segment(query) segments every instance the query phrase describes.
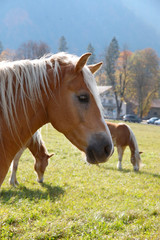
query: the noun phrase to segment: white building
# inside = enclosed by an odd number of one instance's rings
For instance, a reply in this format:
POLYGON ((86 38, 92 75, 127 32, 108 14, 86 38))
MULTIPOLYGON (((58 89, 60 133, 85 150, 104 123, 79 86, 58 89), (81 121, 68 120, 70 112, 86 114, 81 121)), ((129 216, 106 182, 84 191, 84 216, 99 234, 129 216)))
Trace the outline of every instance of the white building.
MULTIPOLYGON (((100 97, 104 110, 104 116, 107 118, 116 119, 117 115, 117 111, 115 98, 112 90, 112 86, 98 86, 98 90, 100 97)), ((121 117, 126 114, 126 104, 124 101, 122 104, 121 114, 120 112, 120 117, 121 117)))

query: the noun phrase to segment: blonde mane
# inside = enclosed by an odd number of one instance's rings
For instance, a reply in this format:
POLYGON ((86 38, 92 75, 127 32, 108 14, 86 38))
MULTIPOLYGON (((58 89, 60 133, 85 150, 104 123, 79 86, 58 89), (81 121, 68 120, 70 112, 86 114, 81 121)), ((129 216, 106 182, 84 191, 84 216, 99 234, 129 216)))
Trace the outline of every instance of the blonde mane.
POLYGON ((133 132, 129 126, 127 126, 129 130, 130 134, 130 140, 131 138, 134 144, 135 150, 135 156, 136 158, 139 157, 139 150, 137 141, 133 132))
MULTIPOLYGON (((75 66, 79 58, 77 56, 64 53, 59 53, 57 54, 44 56, 43 58, 34 60, 24 60, 9 62, 0 62, 0 101, 2 113, 10 129, 15 126, 14 115, 18 119, 16 107, 17 98, 17 94, 19 94, 26 118, 27 118, 27 114, 25 108, 26 99, 30 99, 34 108, 34 101, 37 100, 42 102, 41 93, 41 87, 47 94, 47 91, 50 91, 48 83, 47 74, 47 64, 53 69, 55 87, 59 78, 60 62, 68 64, 72 62, 75 66)), ((84 80, 89 89, 94 97, 101 112, 102 113, 101 103, 99 99, 98 93, 95 80, 89 69, 85 66, 82 71, 83 72, 84 80)))
POLYGON ((42 138, 41 133, 40 131, 42 130, 40 129, 36 131, 32 137, 33 141, 34 144, 35 142, 38 143, 39 149, 41 145, 44 145, 44 142, 42 138))

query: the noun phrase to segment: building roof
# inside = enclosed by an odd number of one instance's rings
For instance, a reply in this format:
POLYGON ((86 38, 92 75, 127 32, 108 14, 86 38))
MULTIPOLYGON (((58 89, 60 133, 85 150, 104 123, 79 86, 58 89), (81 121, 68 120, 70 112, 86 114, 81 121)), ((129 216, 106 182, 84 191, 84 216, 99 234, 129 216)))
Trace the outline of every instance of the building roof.
POLYGON ((102 94, 106 92, 111 89, 112 89, 112 86, 97 86, 99 94, 102 94))
POLYGON ((154 99, 151 103, 151 107, 154 108, 160 108, 160 99, 154 99))
MULTIPOLYGON (((150 108, 160 108, 160 99, 153 99, 150 104, 150 108)), ((130 103, 134 104, 136 107, 138 104, 138 102, 131 100, 130 103)))

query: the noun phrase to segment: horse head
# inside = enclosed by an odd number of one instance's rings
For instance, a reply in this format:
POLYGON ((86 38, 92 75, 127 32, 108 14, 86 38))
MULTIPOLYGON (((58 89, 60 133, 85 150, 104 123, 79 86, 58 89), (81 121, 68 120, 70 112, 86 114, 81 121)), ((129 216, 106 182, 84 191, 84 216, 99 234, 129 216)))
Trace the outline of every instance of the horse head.
MULTIPOLYGON (((92 54, 86 53, 79 58, 74 61, 63 62, 63 58, 59 63, 59 71, 58 75, 59 81, 56 88, 52 86, 53 93, 50 97, 48 103, 47 110, 47 114, 49 118, 49 122, 59 131, 63 133, 74 145, 86 153, 88 163, 96 164, 104 162, 110 157, 113 151, 113 145, 110 133, 108 128, 103 118, 102 109, 99 97, 97 91, 95 80, 93 75, 100 67, 102 63, 87 66, 86 64, 88 57, 92 54)), ((53 74, 49 70, 48 75, 52 80, 53 74)))
POLYGON ((43 178, 45 170, 48 165, 48 161, 50 157, 51 158, 54 154, 50 154, 50 155, 47 153, 44 154, 43 152, 43 154, 39 153, 40 154, 36 156, 38 157, 35 157, 34 171, 35 170, 37 174, 37 180, 40 184, 41 183, 43 182, 43 178))
POLYGON ((133 166, 134 170, 135 171, 139 171, 142 160, 141 162, 141 156, 140 155, 144 152, 137 152, 139 151, 135 152, 134 155, 132 152, 131 157, 131 162, 133 166))

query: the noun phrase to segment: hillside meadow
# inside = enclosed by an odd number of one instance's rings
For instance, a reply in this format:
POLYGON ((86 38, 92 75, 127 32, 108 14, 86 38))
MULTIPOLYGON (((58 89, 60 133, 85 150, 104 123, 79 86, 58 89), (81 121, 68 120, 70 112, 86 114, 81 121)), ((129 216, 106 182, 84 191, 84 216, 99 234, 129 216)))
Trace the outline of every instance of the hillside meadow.
POLYGON ((2 186, 0 193, 0 239, 21 239, 26 240, 30 239, 41 240, 72 239, 76 240, 80 239, 87 240, 118 239, 129 240, 160 239, 160 126, 147 125, 143 124, 129 124, 136 136, 140 151, 143 151, 142 158, 142 167, 140 172, 134 172, 130 160, 130 150, 126 149, 123 161, 123 171, 117 171, 117 155, 116 148, 112 157, 105 163, 98 166, 86 164, 82 153, 75 147, 61 134, 51 127, 51 125, 44 126, 41 131, 44 140, 49 153, 56 153, 51 159, 44 176, 44 183, 40 184, 36 182, 36 175, 33 169, 33 157, 27 149, 24 153, 21 158, 17 175, 19 185, 16 189, 9 185, 9 172, 2 186))

